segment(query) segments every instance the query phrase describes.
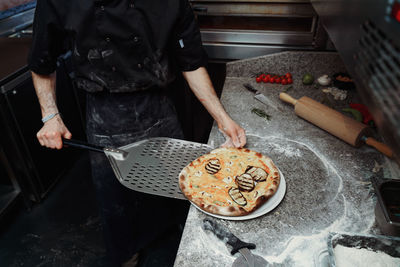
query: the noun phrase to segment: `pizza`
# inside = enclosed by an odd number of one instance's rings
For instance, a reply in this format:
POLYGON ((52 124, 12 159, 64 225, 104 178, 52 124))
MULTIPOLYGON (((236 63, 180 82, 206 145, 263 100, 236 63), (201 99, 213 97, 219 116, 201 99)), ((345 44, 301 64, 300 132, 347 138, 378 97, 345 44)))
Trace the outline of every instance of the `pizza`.
POLYGON ((274 195, 279 186, 280 180, 279 171, 270 158, 259 153, 245 148, 218 148, 198 158, 185 167, 179 174, 179 185, 181 190, 187 199, 203 210, 215 214, 227 216, 241 216, 249 214, 258 208, 274 195))

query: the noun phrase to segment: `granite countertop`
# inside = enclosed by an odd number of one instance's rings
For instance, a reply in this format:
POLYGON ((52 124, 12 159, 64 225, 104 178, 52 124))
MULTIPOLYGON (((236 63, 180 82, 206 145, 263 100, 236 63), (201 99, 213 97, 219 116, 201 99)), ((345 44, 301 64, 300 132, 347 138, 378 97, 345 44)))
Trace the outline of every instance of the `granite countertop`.
MULTIPOLYGON (((247 131, 247 148, 255 150, 271 157, 281 171, 287 184, 286 194, 279 206, 267 214, 255 219, 243 221, 217 220, 244 241, 255 243, 258 247, 252 252, 263 257, 271 263, 283 266, 319 266, 327 254, 327 236, 331 232, 366 234, 380 233, 376 226, 374 212, 375 202, 370 181, 371 176, 390 178, 396 165, 368 146, 355 148, 300 118, 295 115, 293 106, 280 101, 278 96, 287 86, 274 84, 256 83, 255 78, 259 73, 292 73, 294 82, 293 87, 288 93, 297 98, 305 95, 338 109, 358 100, 355 91, 350 92, 345 101, 335 100, 313 86, 304 86, 301 81, 302 74, 309 72, 318 77, 324 74, 332 74, 346 71, 338 54, 329 52, 285 52, 256 58, 227 63, 227 75, 222 94, 221 100, 228 113, 247 131), (267 106, 253 98, 254 94, 248 91, 242 85, 248 82, 268 97, 272 104, 267 106), (262 109, 272 117, 269 121, 251 112, 252 108, 262 109), (376 168, 376 164, 388 166, 382 169, 376 168)), ((209 216, 191 206, 175 262, 175 266, 231 266, 237 255, 231 256, 229 249, 211 233, 202 229, 202 220, 209 216)), ((225 141, 214 123, 208 143, 216 148, 225 141)))

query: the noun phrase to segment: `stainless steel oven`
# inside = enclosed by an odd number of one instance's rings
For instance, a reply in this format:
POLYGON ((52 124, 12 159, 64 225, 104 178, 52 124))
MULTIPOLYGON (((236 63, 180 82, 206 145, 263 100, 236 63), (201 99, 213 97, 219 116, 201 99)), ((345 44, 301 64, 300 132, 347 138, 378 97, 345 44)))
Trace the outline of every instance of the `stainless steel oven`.
POLYGON ((197 17, 201 32, 203 43, 211 59, 240 59, 258 56, 284 50, 297 50, 302 49, 307 50, 324 49, 327 42, 327 36, 324 30, 320 25, 318 16, 309 1, 301 0, 276 0, 272 1, 258 0, 242 1, 234 0, 191 0, 192 7, 197 17))
POLYGON ((356 81, 358 90, 364 101, 368 106, 380 131, 384 137, 387 143, 391 145, 397 155, 396 159, 400 166, 400 0, 311 0, 321 18, 322 22, 345 64, 348 70, 356 81))

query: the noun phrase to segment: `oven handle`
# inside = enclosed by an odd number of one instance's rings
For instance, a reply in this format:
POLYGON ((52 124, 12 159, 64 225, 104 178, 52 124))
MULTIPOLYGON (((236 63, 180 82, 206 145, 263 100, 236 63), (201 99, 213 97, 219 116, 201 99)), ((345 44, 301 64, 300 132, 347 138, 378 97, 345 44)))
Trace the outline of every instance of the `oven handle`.
POLYGON ((193 10, 196 12, 206 13, 208 10, 208 8, 203 6, 193 6, 193 10))

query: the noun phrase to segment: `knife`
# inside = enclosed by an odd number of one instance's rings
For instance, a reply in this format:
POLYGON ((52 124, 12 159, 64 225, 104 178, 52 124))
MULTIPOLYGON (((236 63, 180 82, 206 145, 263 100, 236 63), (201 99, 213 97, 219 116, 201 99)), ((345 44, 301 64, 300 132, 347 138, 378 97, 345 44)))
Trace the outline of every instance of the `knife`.
POLYGON ((233 234, 224 228, 219 224, 215 221, 207 218, 203 220, 203 229, 208 230, 212 232, 221 240, 232 247, 231 254, 233 255, 238 252, 242 255, 237 258, 234 262, 233 266, 264 267, 269 265, 265 259, 260 256, 252 254, 251 249, 255 249, 256 245, 252 243, 247 243, 243 241, 238 238, 233 234))
POLYGON ((280 109, 267 97, 259 91, 252 86, 253 85, 247 84, 243 84, 244 87, 249 91, 255 94, 254 97, 256 99, 267 106, 274 108, 276 110, 280 111, 280 109))

